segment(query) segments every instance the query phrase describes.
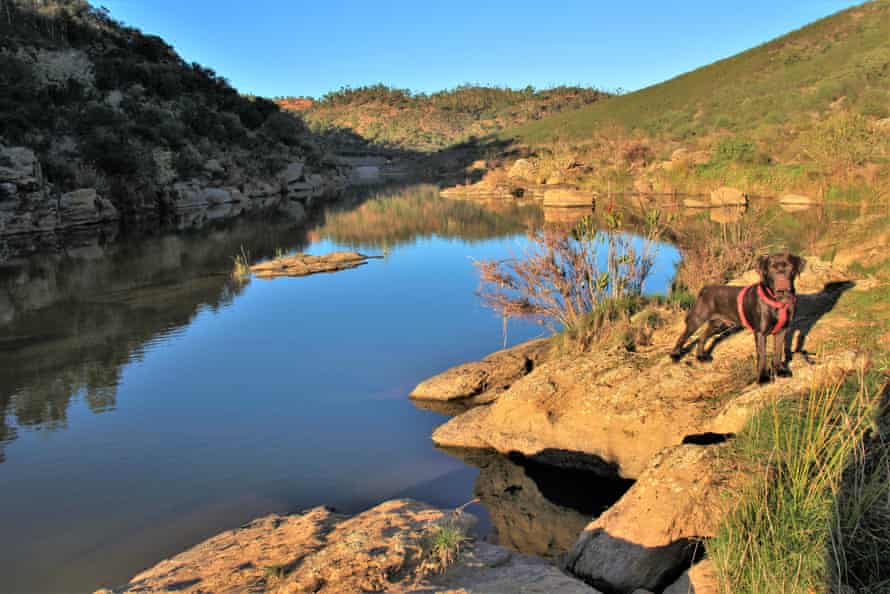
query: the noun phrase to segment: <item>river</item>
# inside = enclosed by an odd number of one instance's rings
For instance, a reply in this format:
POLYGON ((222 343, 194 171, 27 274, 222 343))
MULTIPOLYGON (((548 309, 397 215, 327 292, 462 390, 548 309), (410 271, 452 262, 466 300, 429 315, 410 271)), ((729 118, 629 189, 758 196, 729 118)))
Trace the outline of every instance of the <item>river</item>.
MULTIPOLYGON (((451 456, 434 448, 429 435, 447 417, 415 407, 406 397, 416 383, 457 363, 477 359, 505 345, 503 320, 480 304, 474 259, 502 259, 521 254, 529 233, 546 224, 538 204, 515 202, 486 205, 440 199, 432 185, 398 189, 356 192, 299 225, 273 215, 185 233, 162 233, 150 238, 89 245, 13 261, 0 267, 0 584, 2 592, 82 592, 123 583, 133 574, 216 533, 267 513, 288 513, 323 504, 351 514, 393 497, 413 497, 438 506, 457 506, 479 495, 482 526, 495 539, 530 553, 556 554, 599 509, 589 502, 573 505, 573 491, 585 490, 593 477, 568 477, 565 487, 553 489, 553 473, 518 459, 451 456), (282 252, 324 253, 341 248, 385 256, 353 271, 235 285, 229 277, 233 256, 243 248, 255 261, 282 252)), ((679 252, 665 244, 646 289, 663 293, 673 274, 679 252)), ((505 338, 508 346, 546 333, 534 323, 510 321, 505 338)))

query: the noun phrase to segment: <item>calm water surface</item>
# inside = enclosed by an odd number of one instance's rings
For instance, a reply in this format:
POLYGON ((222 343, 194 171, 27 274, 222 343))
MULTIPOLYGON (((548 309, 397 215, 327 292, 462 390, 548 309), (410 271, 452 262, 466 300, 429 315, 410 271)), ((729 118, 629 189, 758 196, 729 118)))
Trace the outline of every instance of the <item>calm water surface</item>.
MULTIPOLYGON (((437 199, 435 189, 425 186, 384 193, 363 202, 358 195, 306 224, 273 218, 107 246, 86 245, 55 256, 38 256, 0 267, 0 592, 81 592, 124 582, 134 573, 213 534, 269 512, 285 513, 325 504, 353 513, 392 497, 412 497, 445 507, 464 503, 479 494, 503 543, 543 555, 573 538, 595 510, 562 513, 573 489, 587 488, 576 476, 564 490, 548 488, 547 471, 501 457, 468 459, 434 450, 429 435, 446 417, 416 408, 406 397, 416 383, 454 364, 478 358, 503 346, 502 321, 479 304, 473 259, 504 258, 521 253, 527 232, 545 225, 544 213, 535 204, 488 206, 437 199), (386 256, 354 271, 233 286, 227 277, 232 257, 243 244, 256 260, 281 250, 320 253, 347 248, 386 256), (524 484, 514 499, 501 497, 500 484, 524 484)), ((665 245, 647 289, 663 292, 673 273, 678 253, 665 245)), ((506 341, 511 345, 542 334, 540 325, 510 322, 506 341)))

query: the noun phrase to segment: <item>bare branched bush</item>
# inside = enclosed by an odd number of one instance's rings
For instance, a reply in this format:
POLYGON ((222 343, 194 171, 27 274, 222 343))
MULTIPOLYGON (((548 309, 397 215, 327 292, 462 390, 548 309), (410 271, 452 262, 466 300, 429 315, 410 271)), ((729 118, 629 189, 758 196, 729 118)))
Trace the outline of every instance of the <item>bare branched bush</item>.
POLYGON ((663 229, 658 211, 653 211, 647 218, 646 229, 641 239, 620 231, 621 221, 618 215, 606 214, 606 231, 598 230, 590 217, 584 218, 570 234, 563 234, 551 231, 538 232, 530 236, 531 241, 524 257, 503 261, 482 261, 476 263, 482 282, 481 295, 487 305, 506 317, 519 317, 536 319, 569 336, 574 344, 582 349, 588 348, 612 322, 620 318, 626 318, 639 306, 644 284, 652 269, 663 229))

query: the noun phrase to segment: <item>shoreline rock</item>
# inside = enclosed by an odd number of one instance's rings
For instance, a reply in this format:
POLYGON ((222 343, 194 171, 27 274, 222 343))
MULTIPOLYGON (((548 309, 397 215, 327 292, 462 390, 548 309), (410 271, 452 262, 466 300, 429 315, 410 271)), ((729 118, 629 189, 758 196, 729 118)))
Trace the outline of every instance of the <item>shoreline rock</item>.
MULTIPOLYGON (((533 457, 562 452, 577 452, 601 460, 603 472, 637 479, 657 452, 689 441, 739 432, 761 406, 786 393, 808 391, 814 382, 832 381, 854 370, 861 362, 854 352, 827 353, 812 363, 796 356, 791 364, 795 376, 765 385, 750 383, 739 363, 750 357, 753 350, 752 337, 746 332, 729 333, 719 341, 712 364, 700 364, 689 354, 680 364, 674 364, 667 355, 683 324, 681 314, 675 314, 665 325, 653 333, 650 345, 631 353, 621 348, 546 361, 512 384, 490 406, 474 408, 451 419, 433 432, 433 442, 442 447, 489 448, 505 454, 516 452, 533 457)), ((816 264, 801 275, 796 327, 808 328, 832 306, 838 295, 835 270, 816 264)), ((822 320, 815 328, 820 332, 829 332, 830 325, 822 320)), ((572 457, 568 456, 558 463, 572 468, 572 457)))
POLYGON ((682 445, 657 453, 638 480, 616 504, 588 525, 566 558, 566 568, 574 574, 599 587, 623 594, 629 594, 639 588, 660 591, 671 584, 701 553, 700 540, 714 536, 724 515, 731 509, 729 495, 739 492, 750 479, 753 473, 745 473, 733 465, 728 465, 723 446, 682 445))
POLYGON ((260 591, 285 593, 304 592, 335 594, 370 591, 397 593, 425 593, 457 591, 497 594, 600 594, 592 588, 543 559, 520 554, 477 540, 465 541, 452 564, 439 574, 426 566, 433 559, 425 542, 434 527, 449 524, 465 531, 477 520, 470 514, 444 511, 410 499, 390 500, 350 518, 322 507, 287 516, 272 515, 257 519, 239 528, 223 532, 136 575, 123 587, 98 591, 107 594, 140 593, 174 591, 187 593, 260 591))
POLYGON ((500 394, 546 359, 549 349, 549 339, 536 339, 510 348, 497 351, 476 362, 465 363, 451 368, 418 384, 409 396, 413 401, 457 401, 471 405, 487 404, 494 401, 500 394))

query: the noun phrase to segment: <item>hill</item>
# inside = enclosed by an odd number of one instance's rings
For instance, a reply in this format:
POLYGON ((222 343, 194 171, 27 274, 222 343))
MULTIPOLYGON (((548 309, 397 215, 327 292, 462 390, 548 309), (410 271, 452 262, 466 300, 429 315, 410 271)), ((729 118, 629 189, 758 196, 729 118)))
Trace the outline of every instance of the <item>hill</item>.
POLYGON ((324 140, 312 134, 298 117, 284 112, 271 100, 240 95, 221 75, 196 63, 187 63, 162 39, 114 21, 104 9, 96 9, 83 0, 0 0, 0 204, 0 239, 39 232, 53 237, 63 227, 112 218, 131 223, 165 218, 178 219, 188 211, 187 224, 204 219, 210 206, 215 206, 215 217, 232 215, 279 198, 279 175, 289 164, 298 163, 289 180, 318 187, 341 178, 337 163, 325 156, 324 140))
MULTIPOLYGON (((749 185, 764 193, 786 186, 819 186, 824 179, 871 185, 886 177, 890 106, 890 1, 877 0, 837 13, 765 44, 637 92, 617 96, 503 131, 501 136, 534 146, 586 151, 598 169, 635 165, 635 169, 668 159, 677 148, 704 152, 689 160, 697 169, 650 175, 641 186, 654 184, 656 189, 694 189, 708 186, 697 181, 725 181, 749 185)), ((589 182, 596 186, 628 184, 636 176, 614 171, 589 182)))
POLYGON ((299 111, 313 130, 320 133, 347 130, 379 145, 423 151, 431 151, 495 133, 512 126, 597 102, 609 94, 595 89, 565 86, 539 90, 529 87, 519 90, 490 86, 467 85, 430 94, 417 93, 380 85, 343 89, 329 93, 309 106, 304 99, 284 98, 277 100, 281 106, 299 111))

